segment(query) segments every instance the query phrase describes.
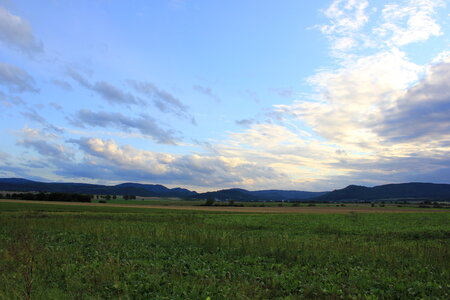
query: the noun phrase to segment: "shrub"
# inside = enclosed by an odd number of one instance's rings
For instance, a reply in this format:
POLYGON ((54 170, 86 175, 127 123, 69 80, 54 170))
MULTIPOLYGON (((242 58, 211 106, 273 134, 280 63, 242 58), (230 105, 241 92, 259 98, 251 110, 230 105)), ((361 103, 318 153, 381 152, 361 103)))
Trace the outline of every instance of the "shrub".
POLYGON ((212 206, 214 203, 216 201, 212 198, 208 198, 205 203, 206 206, 212 206))

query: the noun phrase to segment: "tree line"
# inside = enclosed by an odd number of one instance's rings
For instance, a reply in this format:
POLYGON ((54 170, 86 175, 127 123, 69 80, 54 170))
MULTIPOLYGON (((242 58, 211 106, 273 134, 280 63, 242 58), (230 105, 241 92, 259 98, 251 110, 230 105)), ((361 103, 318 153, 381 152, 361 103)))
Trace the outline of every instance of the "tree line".
POLYGON ((79 194, 73 193, 63 193, 59 192, 47 193, 39 192, 41 193, 9 193, 1 195, 0 194, 0 198, 8 199, 25 200, 48 201, 76 202, 92 202, 92 195, 79 194))

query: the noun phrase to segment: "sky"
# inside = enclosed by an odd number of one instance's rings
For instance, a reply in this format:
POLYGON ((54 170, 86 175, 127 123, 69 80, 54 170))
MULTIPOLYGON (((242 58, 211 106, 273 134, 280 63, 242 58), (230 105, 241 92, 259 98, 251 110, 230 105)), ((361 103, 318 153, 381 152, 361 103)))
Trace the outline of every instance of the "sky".
POLYGON ((68 1, 64 0, 0 0, 0 177, 21 177, 35 180, 108 184, 135 182, 179 186, 199 191, 238 187, 252 190, 277 189, 327 191, 353 184, 372 186, 389 183, 414 182, 450 183, 450 2, 442 0, 328 0, 306 1, 230 0, 226 1, 192 0, 117 1, 111 0, 68 1))

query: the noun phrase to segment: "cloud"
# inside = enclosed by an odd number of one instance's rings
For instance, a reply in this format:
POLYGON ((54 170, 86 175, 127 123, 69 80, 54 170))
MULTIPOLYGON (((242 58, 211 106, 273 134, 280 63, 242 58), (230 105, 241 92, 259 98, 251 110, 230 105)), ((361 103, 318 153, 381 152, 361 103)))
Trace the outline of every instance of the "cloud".
POLYGON ((339 168, 346 168, 348 172, 339 176, 331 176, 329 180, 339 186, 344 186, 350 184, 358 184, 371 186, 376 185, 390 183, 415 182, 421 182, 450 183, 448 174, 450 174, 450 161, 447 153, 433 153, 431 156, 426 150, 417 152, 416 154, 405 157, 390 156, 386 157, 382 156, 374 158, 366 158, 355 160, 349 160, 331 164, 330 167, 339 168), (411 166, 414 166, 414 172, 411 172, 411 166))
POLYGON ((71 87, 70 83, 66 82, 67 81, 57 79, 53 79, 52 82, 55 85, 67 91, 72 90, 72 85, 71 87))
POLYGON ((17 96, 8 95, 4 94, 0 89, 0 104, 1 102, 4 106, 8 107, 20 105, 24 105, 25 103, 21 98, 17 96))
POLYGON ((272 90, 279 96, 285 98, 291 98, 294 94, 292 88, 276 88, 272 90))
POLYGON ((1 151, 0 152, 0 160, 4 161, 5 160, 9 159, 11 156, 11 155, 5 152, 1 151))
POLYGON ((431 67, 424 79, 410 89, 401 97, 396 102, 395 106, 383 112, 383 119, 377 125, 377 130, 380 135, 392 141, 399 142, 416 141, 414 140, 425 142, 431 139, 434 141, 442 140, 447 143, 450 139, 450 91, 449 87, 450 77, 450 60, 447 62, 443 62, 431 67))
POLYGON ((242 120, 237 120, 234 122, 238 125, 244 126, 248 126, 252 125, 255 121, 252 119, 240 119, 242 120))
POLYGON ((84 77, 78 72, 72 68, 67 68, 66 73, 67 75, 79 84, 86 88, 91 89, 92 87, 92 86, 86 78, 84 77))
POLYGON ((26 20, 23 19, 18 16, 11 14, 9 11, 2 7, 0 7, 0 41, 5 45, 13 49, 19 50, 29 55, 32 55, 43 51, 42 42, 37 39, 34 35, 31 27, 26 20))
POLYGON ((130 80, 127 82, 138 92, 152 99, 156 107, 161 111, 165 113, 172 113, 176 115, 190 120, 194 124, 196 124, 195 118, 188 113, 188 107, 172 94, 159 88, 152 83, 148 82, 141 82, 130 80))
POLYGON ((28 109, 30 110, 21 113, 23 116, 32 121, 42 125, 44 126, 45 130, 50 131, 52 131, 58 133, 63 133, 64 131, 63 129, 51 124, 42 116, 35 110, 33 109, 28 109))
POLYGON ((323 33, 328 34, 345 33, 357 31, 367 23, 369 19, 365 11, 369 5, 368 1, 364 0, 334 0, 330 6, 324 11, 325 16, 328 17, 331 23, 330 25, 322 25, 320 28, 323 33))
POLYGON ((363 38, 361 31, 368 22, 369 20, 369 16, 366 10, 369 4, 367 0, 334 0, 330 6, 324 11, 325 16, 329 19, 330 24, 317 26, 322 33, 325 34, 332 44, 331 48, 333 55, 340 56, 340 51, 347 51, 355 48, 360 45, 363 38))
POLYGON ((100 95, 106 100, 111 103, 118 104, 136 104, 140 103, 138 102, 133 95, 124 92, 118 88, 107 82, 103 81, 99 81, 94 84, 91 89, 96 92, 100 95))
POLYGON ((52 134, 44 133, 39 130, 30 128, 24 128, 20 133, 22 137, 21 139, 17 141, 18 145, 31 149, 53 161, 62 160, 66 161, 72 159, 73 155, 63 146, 52 141, 56 139, 56 135, 52 134))
POLYGON ((124 91, 108 82, 104 81, 99 81, 91 83, 79 73, 72 69, 67 69, 67 75, 84 87, 94 92, 108 102, 112 104, 125 105, 134 105, 145 106, 146 103, 135 97, 131 94, 124 91))
POLYGON ((352 145, 365 148, 374 147, 380 142, 380 138, 374 130, 373 123, 378 121, 382 116, 381 112, 394 105, 397 99, 408 86, 417 79, 424 68, 409 61, 405 54, 398 50, 393 50, 379 53, 355 60, 352 64, 332 71, 321 72, 310 78, 310 83, 314 85, 319 94, 316 101, 298 101, 291 105, 276 105, 276 111, 287 116, 291 116, 298 122, 302 122, 320 136, 328 140, 339 144, 352 145), (390 66, 387 73, 386 66, 390 66))
POLYGON ((435 18, 437 8, 445 6, 445 1, 437 0, 417 0, 405 1, 401 4, 397 3, 393 3, 385 4, 382 8, 378 10, 374 8, 369 12, 369 2, 366 0, 334 0, 330 6, 324 11, 324 15, 328 18, 329 23, 324 25, 316 26, 331 42, 331 54, 337 58, 345 59, 354 58, 355 54, 368 49, 392 49, 392 47, 401 47, 413 43, 427 40, 432 36, 438 36, 442 34, 441 27, 437 22, 435 18), (371 28, 369 25, 370 17, 372 20, 371 28))
POLYGON ((382 18, 383 22, 380 26, 373 29, 373 32, 379 36, 389 46, 403 46, 408 44, 427 40, 432 36, 437 36, 442 34, 440 26, 433 17, 436 12, 436 8, 445 6, 445 2, 439 0, 435 1, 431 0, 411 0, 407 5, 391 4, 386 4, 382 10, 382 18))
POLYGON ((46 141, 42 140, 22 140, 18 142, 18 144, 27 148, 30 148, 36 151, 40 154, 44 156, 55 158, 63 159, 67 158, 63 148, 59 147, 58 145, 52 144, 46 141))
POLYGON ((62 106, 54 102, 50 102, 49 105, 53 108, 58 111, 62 111, 63 107, 62 109, 62 106))
POLYGON ((11 92, 19 92, 17 93, 28 92, 36 93, 40 91, 34 87, 35 83, 34 79, 24 70, 18 67, 5 63, 0 62, 0 85, 4 86, 11 92))
POLYGON ((86 125, 97 127, 114 127, 119 128, 129 133, 133 129, 137 130, 146 136, 151 138, 158 143, 175 145, 177 141, 173 131, 161 128, 157 121, 149 115, 142 114, 137 118, 131 118, 119 113, 99 112, 94 112, 84 109, 79 111, 71 121, 72 124, 82 127, 86 125))
POLYGON ((250 180, 254 181, 271 179, 281 177, 269 167, 259 166, 242 160, 238 158, 232 158, 221 156, 201 156, 196 154, 188 155, 176 155, 140 150, 129 145, 121 146, 111 140, 106 140, 91 138, 72 140, 70 142, 78 145, 85 154, 83 162, 71 166, 64 166, 59 173, 68 176, 81 175, 85 177, 102 176, 100 178, 120 180, 155 181, 163 183, 172 183, 211 187, 220 186, 238 186, 250 180), (106 171, 101 174, 100 170, 106 171))
POLYGON ((216 95, 214 93, 211 88, 199 85, 194 85, 192 86, 194 90, 200 93, 217 101, 220 101, 220 98, 216 95))

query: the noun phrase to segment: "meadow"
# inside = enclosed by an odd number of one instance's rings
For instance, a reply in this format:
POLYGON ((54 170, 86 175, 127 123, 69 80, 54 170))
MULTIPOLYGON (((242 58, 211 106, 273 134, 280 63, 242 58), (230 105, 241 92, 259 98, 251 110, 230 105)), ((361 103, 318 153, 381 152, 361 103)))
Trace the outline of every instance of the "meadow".
POLYGON ((70 206, 51 204, 17 203, 0 202, 0 299, 208 299, 376 299, 380 298, 417 299, 425 298, 450 299, 450 215, 449 210, 401 213, 285 214, 239 213, 212 211, 149 209, 125 207, 70 206))

